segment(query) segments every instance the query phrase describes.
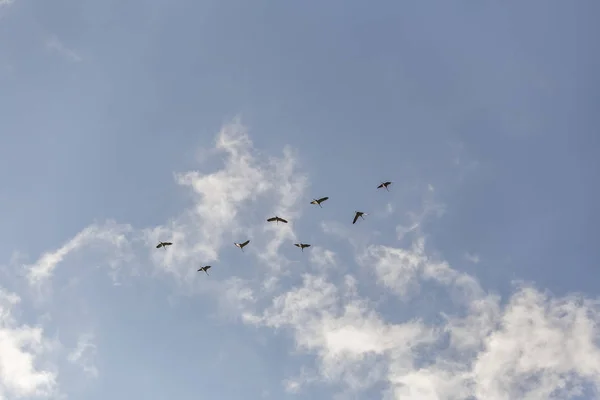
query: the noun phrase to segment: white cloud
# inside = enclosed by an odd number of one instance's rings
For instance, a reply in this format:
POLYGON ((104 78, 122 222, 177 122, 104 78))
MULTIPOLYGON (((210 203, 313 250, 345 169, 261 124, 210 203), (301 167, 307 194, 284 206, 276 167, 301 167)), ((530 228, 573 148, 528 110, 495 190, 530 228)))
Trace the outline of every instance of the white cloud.
POLYGON ((310 254, 310 260, 312 264, 316 266, 320 269, 335 267, 337 263, 337 258, 336 254, 332 251, 318 246, 312 246, 310 254))
POLYGON ((130 226, 117 224, 113 221, 107 221, 104 225, 94 224, 87 227, 80 232, 58 249, 54 251, 44 253, 34 264, 25 266, 27 273, 27 277, 31 285, 38 285, 42 284, 51 278, 56 266, 60 263, 70 254, 84 247, 101 245, 104 250, 109 250, 111 255, 110 260, 111 266, 116 267, 119 263, 128 259, 127 255, 127 251, 129 244, 126 236, 131 230, 130 226))
POLYGON ((55 392, 57 373, 49 369, 42 369, 39 365, 45 352, 52 343, 45 338, 42 328, 17 323, 12 313, 13 308, 21 301, 20 297, 12 293, 8 293, 0 288, 0 399, 14 396, 18 397, 39 395, 48 396, 55 392))
MULTIPOLYGON (((381 395, 388 399, 527 399, 565 399, 585 385, 600 386, 600 317, 596 301, 568 296, 561 299, 523 284, 505 299, 481 287, 476 278, 453 267, 427 248, 423 226, 426 219, 443 213, 444 207, 433 199, 433 187, 424 188, 423 206, 417 210, 390 210, 396 215, 408 215, 412 243, 396 247, 373 243, 378 237, 366 228, 353 230, 350 225, 327 220, 320 225, 325 234, 350 242, 355 258, 349 266, 347 258, 315 243, 307 258, 315 275, 294 269, 282 248, 296 241, 295 223, 310 200, 306 198, 307 177, 299 171, 298 157, 287 147, 280 158, 265 158, 255 150, 245 127, 237 119, 221 129, 207 159, 224 155, 222 168, 211 172, 194 171, 174 175, 179 184, 191 190, 195 204, 163 225, 141 230, 113 223, 91 225, 55 251, 47 253, 27 268, 29 283, 49 282, 57 266, 72 252, 100 248, 109 265, 147 256, 155 265, 154 273, 171 275, 189 295, 202 291, 218 297, 221 309, 249 324, 291 334, 296 350, 314 356, 314 363, 300 367, 298 374, 283 381, 286 391, 297 392, 307 385, 328 383, 346 393, 383 388, 381 395), (223 248, 234 250, 233 241, 252 239, 243 256, 259 262, 236 273, 221 273, 223 248), (212 275, 198 284, 197 267, 201 262, 214 264, 212 275), (290 220, 290 224, 268 224, 265 219, 275 214, 290 220), (173 241, 175 245, 166 250, 154 248, 159 239, 173 241), (289 276, 294 284, 291 288, 282 283, 289 276)), ((84 335, 68 360, 92 368, 93 347, 88 346, 84 335)), ((53 374, 46 385, 37 382, 38 389, 55 385, 53 374)), ((399 239, 406 239, 407 228, 398 227, 399 239)), ((33 365, 22 374, 9 376, 34 376, 33 365)))
POLYGON ((82 57, 77 53, 74 50, 70 49, 61 41, 55 36, 50 36, 52 37, 47 38, 45 42, 46 49, 56 52, 60 54, 69 60, 75 62, 79 62, 83 61, 82 57))
MULTIPOLYGON (((385 373, 384 356, 392 356, 411 366, 418 346, 434 339, 433 331, 425 326, 419 321, 413 321, 400 325, 386 324, 378 313, 372 310, 368 301, 357 296, 355 279, 347 275, 341 290, 324 278, 306 274, 303 280, 303 285, 275 298, 272 305, 259 316, 249 319, 250 322, 276 328, 291 327, 298 348, 316 354, 319 360, 319 370, 321 379, 329 382, 341 381, 352 389, 363 389, 382 379, 385 373)), ((299 382, 294 380, 288 389, 298 390, 299 382)))
POLYGON ((480 258, 479 255, 475 254, 472 254, 467 252, 466 254, 465 252, 465 259, 475 264, 479 263, 480 262, 480 258))
MULTIPOLYGON (((375 268, 377 279, 382 286, 399 296, 399 307, 420 296, 419 287, 426 282, 433 282, 448 294, 456 310, 440 323, 413 320, 397 323, 387 322, 368 299, 357 294, 354 278, 347 276, 342 290, 322 276, 305 275, 303 285, 277 296, 263 313, 246 319, 249 323, 290 330, 298 347, 315 355, 321 380, 340 384, 347 389, 362 390, 382 382, 386 384, 385 395, 390 399, 464 399, 470 397, 498 400, 519 398, 531 400, 563 399, 580 390, 583 383, 600 386, 599 310, 597 302, 572 297, 556 298, 543 294, 531 287, 520 287, 504 307, 499 297, 485 292, 474 278, 451 268, 447 263, 433 261, 426 254, 423 240, 419 240, 409 249, 370 246, 359 258, 359 264, 375 268)), ((287 390, 298 391, 305 382, 301 378, 287 381, 287 390)))
POLYGON ((410 233, 417 234, 413 237, 422 236, 424 235, 422 224, 428 219, 433 216, 440 217, 446 212, 445 205, 440 202, 436 199, 436 195, 434 187, 430 184, 427 185, 427 190, 423 192, 420 210, 416 211, 411 210, 407 210, 406 214, 408 218, 407 222, 399 224, 396 228, 397 238, 401 240, 410 233))
POLYGON ((195 199, 194 207, 166 225, 147 230, 145 234, 147 245, 154 244, 159 240, 173 240, 177 245, 177 251, 170 249, 165 252, 153 252, 152 259, 161 270, 171 273, 181 281, 191 281, 197 272, 189 266, 201 262, 208 263, 219 260, 219 254, 224 246, 233 247, 233 242, 250 238, 252 243, 244 249, 247 254, 257 255, 265 266, 276 272, 290 261, 278 253, 280 246, 287 241, 296 240, 293 232, 294 220, 301 215, 299 206, 305 195, 306 177, 297 171, 298 160, 290 149, 285 148, 282 157, 272 157, 264 161, 253 146, 246 129, 237 118, 231 123, 224 125, 217 136, 215 150, 211 153, 213 157, 220 154, 225 155, 223 168, 213 173, 194 171, 176 175, 177 182, 181 185, 192 189, 195 199), (276 214, 288 220, 289 224, 269 224, 266 219, 276 214))
POLYGON ((194 266, 219 261, 219 253, 225 245, 233 247, 233 242, 242 238, 251 238, 251 244, 245 249, 247 253, 257 255, 265 265, 275 271, 280 270, 289 260, 279 254, 278 250, 283 243, 295 240, 293 229, 295 219, 301 215, 300 206, 306 196, 307 177, 298 172, 298 162, 292 150, 285 148, 282 157, 259 158, 244 126, 236 118, 232 123, 225 124, 217 135, 214 150, 209 153, 213 156, 225 155, 223 168, 211 173, 192 171, 174 175, 178 184, 192 190, 194 205, 163 225, 138 231, 127 225, 109 221, 104 224, 93 224, 84 229, 58 249, 44 254, 34 263, 25 266, 30 285, 40 285, 50 279, 56 268, 69 254, 84 249, 102 250, 107 264, 114 267, 143 253, 148 254, 159 272, 170 274, 180 283, 193 282, 197 274, 194 266), (265 221, 275 213, 289 220, 289 224, 270 224, 265 221), (156 251, 155 246, 159 240, 173 241, 176 245, 165 250, 156 251))
POLYGON ((96 378, 99 374, 98 370, 94 364, 94 359, 97 350, 94 341, 94 336, 91 334, 81 334, 74 349, 69 353, 67 357, 68 361, 81 367, 84 372, 90 376, 96 378))

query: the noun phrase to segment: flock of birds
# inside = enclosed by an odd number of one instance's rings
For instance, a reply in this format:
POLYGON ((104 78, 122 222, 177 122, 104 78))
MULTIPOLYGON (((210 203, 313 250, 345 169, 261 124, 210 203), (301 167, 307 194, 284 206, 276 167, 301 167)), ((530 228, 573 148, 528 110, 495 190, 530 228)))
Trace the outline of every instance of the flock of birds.
MULTIPOLYGON (((276 222, 277 225, 280 222, 284 223, 288 223, 288 221, 278 216, 273 216, 275 217, 268 218, 266 222, 276 222)), ((359 211, 355 211, 355 215, 351 224, 355 224, 359 218, 364 219, 364 216, 369 214, 359 211)), ((314 199, 309 203, 312 204, 317 205, 322 208, 321 203, 322 203, 329 199, 329 197, 323 197, 318 199, 314 199)), ((311 244, 305 243, 299 242, 301 243, 294 243, 295 246, 301 249, 302 253, 305 248, 311 247, 311 244)), ((166 250, 167 247, 174 244, 171 242, 164 242, 160 241, 156 248, 162 248, 166 250)), ((388 186, 392 184, 392 181, 384 181, 376 188, 379 189, 385 188, 389 192, 388 186)), ((250 240, 246 240, 245 242, 240 243, 234 242, 234 245, 239 248, 243 251, 244 247, 250 243, 250 240)), ((209 275, 208 271, 211 267, 209 264, 198 269, 198 272, 202 271, 209 275)))

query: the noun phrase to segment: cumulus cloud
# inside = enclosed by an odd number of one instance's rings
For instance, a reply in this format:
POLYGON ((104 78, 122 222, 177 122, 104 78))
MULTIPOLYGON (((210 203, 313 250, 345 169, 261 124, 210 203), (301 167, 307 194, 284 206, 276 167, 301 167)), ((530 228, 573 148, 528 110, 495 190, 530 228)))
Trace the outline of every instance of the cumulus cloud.
MULTIPOLYGON (((598 302, 573 296, 557 298, 527 286, 520 286, 503 306, 499 296, 484 291, 473 277, 427 256, 423 238, 407 249, 373 245, 357 256, 357 264, 374 268, 377 282, 382 288, 396 295, 395 306, 400 308, 421 296, 420 286, 430 281, 447 294, 453 306, 451 312, 442 313, 442 322, 426 321, 416 316, 402 322, 386 321, 383 313, 369 300, 370 296, 357 294, 354 278, 348 275, 344 278, 344 284, 328 281, 323 276, 305 275, 301 286, 292 289, 275 298, 270 306, 259 315, 250 315, 245 319, 250 323, 275 328, 286 328, 292 335, 298 348, 315 355, 321 382, 335 382, 343 388, 361 391, 382 383, 386 386, 381 395, 388 399, 457 399, 474 398, 499 400, 520 398, 533 400, 570 398, 582 392, 585 385, 600 386, 599 313, 598 302)), ((301 390, 302 379, 286 380, 286 387, 293 392, 301 390)))
POLYGON ((237 118, 224 126, 217 135, 214 149, 210 152, 213 157, 224 155, 223 168, 213 172, 192 171, 175 175, 177 183, 192 190, 195 203, 191 208, 164 225, 146 230, 144 234, 148 246, 160 240, 171 240, 177 243, 177 251, 170 249, 165 252, 155 252, 152 256, 153 261, 160 269, 173 275, 181 282, 192 280, 197 272, 189 267, 199 260, 209 263, 219 260, 219 254, 225 246, 233 248, 233 242, 252 238, 251 244, 244 249, 246 253, 258 256, 260 264, 275 272, 280 270, 289 260, 279 254, 278 250, 284 242, 296 239, 293 230, 294 222, 301 214, 299 204, 305 196, 304 192, 307 184, 307 177, 298 171, 298 160, 291 149, 285 148, 281 157, 264 157, 255 149, 245 126, 237 118), (267 224, 266 219, 276 214, 289 220, 289 224, 267 224))
POLYGON ((319 246, 312 246, 310 254, 310 258, 311 264, 315 265, 320 269, 324 268, 328 268, 336 266, 337 262, 337 258, 336 253, 332 251, 319 246))
POLYGON ((41 327, 19 324, 13 314, 13 309, 20 303, 21 298, 15 294, 7 292, 0 288, 0 399, 16 397, 33 396, 49 396, 53 394, 57 383, 57 377, 56 372, 49 368, 45 368, 41 365, 44 360, 44 354, 51 346, 51 341, 44 336, 44 332, 41 327))
POLYGON ((209 263, 219 261, 219 255, 224 246, 233 246, 233 242, 253 236, 252 244, 244 250, 259 257, 264 265, 274 270, 280 270, 289 259, 280 256, 278 249, 287 240, 296 240, 293 230, 294 220, 301 215, 300 205, 305 196, 304 192, 307 185, 307 177, 298 171, 298 162, 292 149, 284 148, 282 157, 262 157, 254 148, 246 128, 236 119, 224 125, 217 135, 214 148, 210 153, 213 158, 224 156, 222 169, 211 172, 190 171, 174 175, 176 182, 185 189, 191 190, 193 197, 193 205, 162 225, 144 229, 134 229, 129 225, 109 221, 103 224, 95 223, 85 228, 59 248, 45 253, 35 263, 25 266, 30 284, 39 285, 51 278, 57 266, 69 255, 83 249, 87 251, 91 249, 102 252, 107 263, 114 267, 138 257, 148 256, 157 268, 156 272, 169 274, 181 283, 192 281, 197 274, 193 266, 201 262, 209 263), (274 214, 287 218, 291 223, 275 225, 266 223, 266 219, 274 214), (176 252, 172 247, 156 252, 154 247, 159 240, 176 242, 176 252))
MULTIPOLYGON (((54 272, 71 253, 96 250, 105 257, 109 270, 130 265, 135 260, 150 260, 155 267, 151 274, 171 276, 181 289, 192 296, 200 290, 217 297, 222 310, 249 325, 290 335, 296 345, 289 352, 311 354, 313 362, 299 367, 296 375, 287 377, 282 384, 289 392, 301 392, 306 385, 330 385, 347 394, 378 390, 380 399, 566 399, 600 385, 599 312, 597 301, 577 296, 557 297, 521 283, 505 298, 481 286, 476 277, 460 271, 460 266, 452 266, 428 247, 423 222, 444 212, 444 207, 434 196, 433 186, 424 187, 421 206, 413 210, 388 206, 385 215, 399 215, 396 245, 383 245, 366 225, 358 227, 332 220, 321 223, 323 235, 350 243, 351 257, 316 243, 300 261, 313 268, 288 268, 301 262, 288 258, 285 248, 297 240, 296 222, 309 200, 306 193, 309 183, 296 153, 287 147, 279 157, 265 156, 255 149, 245 126, 237 119, 223 126, 205 160, 222 160, 219 169, 191 171, 175 174, 176 183, 192 193, 193 205, 160 226, 142 229, 112 222, 90 225, 55 251, 48 251, 26 269, 30 285, 50 282, 54 272), (232 242, 252 239, 243 256, 249 267, 221 273, 222 262, 231 260, 224 249, 236 250, 232 242), (199 262, 216 265, 209 279, 196 273, 199 262), (268 224, 265 219, 276 214, 290 220, 289 224, 268 224), (175 242, 169 249, 154 249, 159 240, 175 242)), ((25 356, 21 372, 3 372, 1 376, 5 388, 26 387, 29 393, 52 389, 56 377, 48 372, 37 372, 31 355, 25 356), (30 376, 32 384, 18 386, 15 376, 30 376)), ((92 337, 83 336, 68 358, 94 375, 92 337)), ((1 342, 20 350, 25 339, 42 341, 41 332, 28 327, 30 334, 1 342)), ((3 327, 16 322, 3 319, 3 327)))

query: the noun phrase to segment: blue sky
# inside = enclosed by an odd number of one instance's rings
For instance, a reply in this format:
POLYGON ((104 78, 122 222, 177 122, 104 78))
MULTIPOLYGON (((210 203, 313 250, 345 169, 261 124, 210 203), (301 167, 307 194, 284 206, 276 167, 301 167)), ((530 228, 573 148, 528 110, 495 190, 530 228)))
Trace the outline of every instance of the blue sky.
POLYGON ((123 2, 0 0, 0 205, 3 211, 0 251, 0 398, 165 399, 594 399, 600 390, 599 225, 598 97, 597 2, 403 2, 357 2, 137 1, 123 2), (276 214, 291 220, 289 225, 269 225, 265 219, 276 214), (351 225, 354 210, 367 211, 366 219, 351 225), (321 209, 308 203, 319 196, 330 196, 321 209), (159 239, 175 242, 167 251, 154 248, 159 239), (383 180, 394 181, 389 192, 374 189, 383 180), (299 240, 314 245, 303 253, 292 245, 299 240), (232 242, 251 239, 243 254, 232 242), (195 270, 211 264, 210 277, 195 270))

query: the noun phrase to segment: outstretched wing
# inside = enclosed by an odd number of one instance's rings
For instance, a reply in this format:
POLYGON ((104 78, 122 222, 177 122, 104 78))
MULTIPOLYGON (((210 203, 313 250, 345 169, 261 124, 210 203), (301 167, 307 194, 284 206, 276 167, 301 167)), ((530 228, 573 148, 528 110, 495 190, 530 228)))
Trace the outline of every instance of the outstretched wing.
POLYGON ((207 270, 211 268, 210 264, 209 266, 205 266, 204 269, 207 270))
POLYGON ((288 223, 288 221, 282 218, 278 218, 279 221, 284 223, 288 223))
POLYGON ((278 218, 277 217, 273 217, 266 220, 269 222, 277 221, 278 218))
POLYGON ((297 247, 301 248, 301 244, 299 243, 298 243, 293 244, 297 247))
POLYGON ((353 220, 353 224, 355 224, 359 216, 359 215, 358 211, 355 215, 355 216, 353 220))
POLYGON ((303 247, 306 248, 310 247, 312 245, 308 244, 304 244, 303 247))
POLYGON ((329 197, 323 197, 319 199, 318 200, 319 204, 320 203, 325 201, 329 199, 329 197))
POLYGON ((173 244, 172 242, 164 242, 163 245, 165 246, 169 246, 173 244))
POLYGON ((159 243, 156 247, 157 248, 161 248, 163 245, 163 243, 159 243))
POLYGON ((381 183, 378 187, 377 185, 377 188, 383 188, 384 186, 383 182, 382 185, 381 183))
POLYGON ((250 241, 251 240, 247 240, 239 245, 242 247, 243 247, 247 245, 250 241))

